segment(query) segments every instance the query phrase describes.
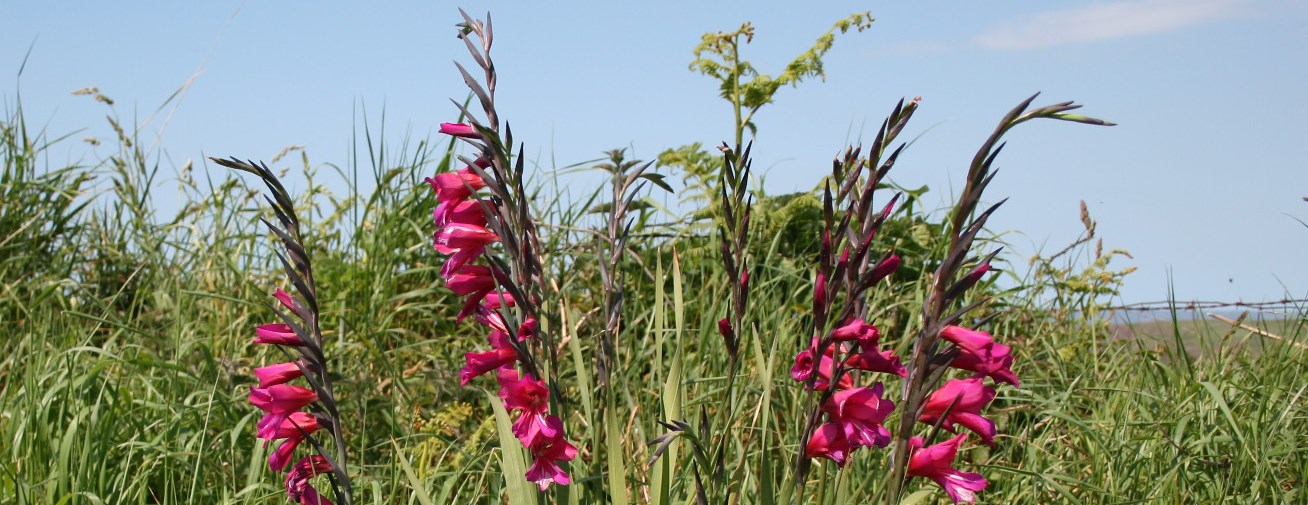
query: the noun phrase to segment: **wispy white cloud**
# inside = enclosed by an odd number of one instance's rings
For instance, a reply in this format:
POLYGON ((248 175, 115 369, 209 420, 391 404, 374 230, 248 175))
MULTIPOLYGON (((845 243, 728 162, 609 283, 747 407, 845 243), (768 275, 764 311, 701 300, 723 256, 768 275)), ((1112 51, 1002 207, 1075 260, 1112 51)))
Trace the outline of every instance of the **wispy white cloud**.
POLYGON ((1014 23, 991 30, 976 37, 974 41, 983 48, 998 50, 1023 50, 1069 44, 1086 43, 1170 31, 1243 15, 1249 7, 1250 0, 1128 0, 1096 3, 1081 7, 1037 13, 1014 23))

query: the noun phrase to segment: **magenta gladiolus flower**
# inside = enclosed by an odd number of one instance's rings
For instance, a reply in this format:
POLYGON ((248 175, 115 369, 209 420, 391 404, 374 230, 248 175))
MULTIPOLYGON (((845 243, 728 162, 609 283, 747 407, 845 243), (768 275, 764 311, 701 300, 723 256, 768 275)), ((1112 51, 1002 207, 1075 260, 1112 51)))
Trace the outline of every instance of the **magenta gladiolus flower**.
POLYGON ((495 288, 496 283, 490 268, 477 265, 463 265, 454 274, 447 278, 446 286, 458 296, 467 296, 476 293, 479 300, 495 288))
POLYGON ((504 368, 516 363, 519 357, 507 333, 499 330, 494 330, 486 337, 493 348, 489 351, 465 353, 465 360, 467 364, 460 372, 461 384, 465 386, 474 378, 492 370, 504 368))
POLYGON ((518 341, 524 341, 529 339, 537 333, 538 327, 538 321, 534 318, 529 317, 520 325, 517 334, 518 341))
POLYGON ((263 344, 271 344, 291 346, 301 346, 305 344, 298 335, 287 324, 280 323, 260 325, 256 329, 256 338, 252 343, 263 344))
POLYGON ((981 474, 960 471, 952 467, 958 450, 967 434, 961 434, 943 442, 923 448, 924 441, 919 437, 911 437, 910 442, 911 455, 907 472, 908 476, 926 477, 940 485, 955 503, 965 502, 974 504, 977 492, 983 490, 988 484, 981 474))
POLYGON ((269 465, 272 470, 277 471, 282 470, 290 461, 297 446, 309 435, 322 428, 316 417, 307 413, 296 411, 280 422, 268 437, 264 437, 264 426, 260 429, 262 437, 269 441, 281 439, 286 439, 269 456, 269 465))
POLYGON ((478 305, 474 319, 477 323, 492 329, 493 333, 487 338, 493 341, 495 332, 502 333, 507 338, 508 332, 508 328, 503 316, 495 310, 491 309, 484 305, 478 305))
POLYGON ((254 373, 259 382, 259 388, 266 388, 273 385, 282 384, 303 376, 303 372, 301 366, 298 362, 289 362, 285 363, 279 363, 263 367, 255 368, 254 373))
POLYGON ((440 202, 433 212, 433 221, 438 229, 452 223, 461 223, 484 227, 487 225, 487 221, 484 208, 494 206, 489 200, 463 200, 440 202))
POLYGON ((252 387, 249 397, 249 401, 258 408, 271 414, 288 414, 298 410, 318 399, 317 395, 310 389, 286 384, 277 384, 265 388, 259 387, 252 387))
MULTIPOLYGON (((468 166, 455 172, 442 173, 424 179, 433 189, 436 193, 438 202, 454 202, 461 201, 467 198, 475 191, 485 187, 485 181, 468 166)), ((486 168, 490 166, 490 162, 480 158, 474 163, 480 168, 486 168)))
POLYGON ((302 387, 283 384, 276 384, 265 388, 257 387, 252 387, 248 400, 255 406, 266 413, 257 424, 258 436, 266 440, 273 440, 277 429, 288 417, 302 408, 318 399, 317 395, 311 390, 302 387))
POLYGON ((320 455, 312 455, 304 458, 295 464, 287 475, 285 483, 288 498, 303 505, 332 505, 326 498, 321 497, 309 481, 313 476, 327 474, 333 472, 333 468, 330 462, 324 457, 320 455))
POLYGON ((814 351, 810 348, 800 352, 796 355, 794 364, 790 373, 793 379, 798 382, 806 381, 812 374, 816 367, 814 355, 814 351))
POLYGON ((310 434, 319 430, 321 426, 316 416, 305 412, 298 411, 292 413, 277 426, 271 438, 273 440, 288 438, 303 438, 306 434, 310 434))
POLYGON ((844 365, 849 368, 897 375, 903 377, 907 377, 907 370, 901 363, 899 358, 892 350, 876 351, 876 347, 861 349, 859 353, 853 355, 846 359, 844 365))
POLYGON ((876 347, 879 342, 879 329, 872 325, 860 319, 855 319, 833 330, 831 336, 833 340, 842 342, 847 341, 857 341, 862 345, 864 349, 871 349, 876 347))
POLYGON ((891 434, 882 424, 895 408, 893 401, 882 398, 884 387, 879 381, 871 388, 858 388, 838 391, 823 405, 823 409, 842 427, 848 445, 852 448, 873 446, 883 448, 889 445, 891 434))
POLYGON ((461 223, 449 223, 434 234, 434 247, 443 254, 450 254, 463 249, 481 248, 489 244, 499 241, 500 237, 493 232, 481 226, 461 223))
POLYGON ((512 294, 502 291, 493 291, 483 296, 482 306, 489 310, 497 310, 503 307, 513 307, 517 304, 512 294))
POLYGON ((955 379, 947 381, 938 389, 930 394, 925 401, 922 413, 917 420, 932 426, 943 417, 942 427, 953 432, 955 423, 963 426, 981 436, 985 444, 993 444, 993 439, 996 434, 995 423, 979 414, 995 398, 996 392, 994 388, 984 385, 980 376, 975 376, 967 379, 955 379))
POLYGON ((972 371, 991 378, 997 382, 1005 382, 1017 387, 1021 387, 1017 375, 1010 369, 1014 359, 1011 353, 1011 347, 997 342, 992 342, 975 353, 962 349, 958 355, 951 363, 952 367, 964 370, 972 371))
POLYGON ((834 421, 829 421, 819 426, 811 436, 805 450, 805 457, 810 458, 824 458, 832 460, 839 467, 843 467, 846 462, 852 449, 841 424, 834 421))
POLYGON ((468 124, 452 123, 444 123, 440 123, 439 132, 445 134, 457 137, 477 139, 481 137, 474 127, 468 124))
MULTIPOLYGON (((801 352, 796 355, 795 363, 791 371, 792 378, 799 382, 805 382, 816 372, 818 376, 813 385, 813 390, 821 391, 827 389, 835 367, 832 357, 835 351, 835 346, 828 346, 820 360, 815 359, 813 346, 801 352)), ((837 390, 852 388, 852 379, 847 375, 842 375, 837 390)))
POLYGON ((946 327, 940 332, 940 337, 955 344, 966 351, 977 353, 984 347, 993 342, 993 337, 985 332, 958 326, 951 325, 946 327))
POLYGON ((463 266, 479 257, 485 251, 485 247, 476 247, 472 248, 462 249, 457 250, 450 256, 442 267, 440 275, 447 280, 454 276, 463 266))
POLYGON ((555 416, 548 416, 545 423, 556 435, 539 438, 527 446, 533 458, 532 464, 524 475, 527 480, 536 483, 541 491, 545 490, 552 484, 567 485, 571 483, 569 475, 557 463, 561 461, 569 461, 575 458, 578 450, 562 437, 563 429, 561 420, 555 416))
POLYGON ((466 366, 460 372, 460 383, 465 386, 474 378, 492 370, 498 369, 516 363, 518 356, 514 348, 510 347, 504 347, 481 352, 473 352, 465 353, 466 366))

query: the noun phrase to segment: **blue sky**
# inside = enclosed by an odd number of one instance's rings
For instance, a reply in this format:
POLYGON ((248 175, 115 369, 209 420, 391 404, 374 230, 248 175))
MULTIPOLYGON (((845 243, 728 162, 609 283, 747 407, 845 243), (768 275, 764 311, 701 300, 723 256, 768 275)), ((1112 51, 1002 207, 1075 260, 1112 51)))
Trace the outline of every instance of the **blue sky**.
MULTIPOLYGON (((1040 103, 1076 99, 1088 114, 1119 122, 1113 129, 1050 122, 1025 125, 1010 136, 990 198, 1012 197, 991 223, 1013 243, 1018 268, 1033 251, 1059 249, 1079 234, 1078 200, 1086 200, 1107 248, 1125 248, 1135 256, 1114 266, 1137 266, 1123 293, 1125 301, 1163 300, 1171 283, 1179 299, 1262 300, 1303 296, 1308 289, 1308 229, 1293 218, 1308 219, 1308 165, 1303 154, 1308 113, 1308 6, 1287 0, 1113 0, 1093 2, 934 2, 928 7, 905 2, 469 2, 460 4, 474 14, 493 11, 501 110, 532 159, 545 167, 568 165, 615 147, 630 147, 638 158, 652 158, 662 149, 697 141, 712 145, 731 135, 731 117, 713 82, 686 69, 700 34, 754 22, 758 33, 745 54, 762 71, 774 74, 836 20, 852 12, 870 10, 878 20, 870 31, 844 36, 826 58, 827 79, 779 91, 776 103, 759 113, 755 160, 771 193, 811 189, 842 145, 869 136, 899 97, 924 97, 908 135, 922 137, 902 158, 891 176, 906 187, 929 185, 941 203, 957 187, 974 150, 1003 112, 1032 92, 1041 91, 1040 103)), ((347 165, 352 133, 365 114, 376 127, 384 110, 388 138, 432 138, 436 123, 456 117, 449 99, 466 95, 451 60, 468 61, 453 33, 455 2, 212 2, 177 3, 15 2, 5 4, 6 30, 0 33, 0 94, 10 110, 20 95, 28 121, 54 134, 77 133, 53 153, 52 163, 92 162, 104 154, 77 139, 109 136, 104 106, 70 91, 92 85, 116 100, 118 113, 164 151, 166 168, 214 154, 268 159, 288 145, 304 145, 312 162, 347 165), (161 109, 168 96, 184 88, 178 99, 161 109), (30 47, 32 52, 20 79, 18 69, 30 47)))

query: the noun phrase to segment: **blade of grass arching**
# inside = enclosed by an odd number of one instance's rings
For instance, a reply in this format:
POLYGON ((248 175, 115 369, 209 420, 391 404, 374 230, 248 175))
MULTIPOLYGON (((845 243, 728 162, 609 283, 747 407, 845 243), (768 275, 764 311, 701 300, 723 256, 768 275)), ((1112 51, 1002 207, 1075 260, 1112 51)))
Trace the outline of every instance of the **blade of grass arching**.
POLYGON ((608 393, 605 415, 606 437, 609 493, 612 500, 612 505, 627 505, 628 501, 625 464, 624 459, 626 455, 622 443, 622 416, 617 415, 613 395, 608 393))
POLYGON ((525 479, 526 466, 526 459, 520 443, 512 431, 512 422, 499 397, 489 391, 486 391, 487 400, 494 410, 497 432, 501 450, 501 471, 506 483, 509 505, 535 505, 535 491, 530 483, 525 479))
MULTIPOLYGON (((683 330, 685 327, 685 306, 682 285, 682 273, 678 256, 674 249, 672 260, 673 298, 674 319, 677 350, 677 356, 681 355, 681 346, 683 330)), ((679 365, 680 358, 677 359, 679 365)))
MULTIPOLYGON (((664 372, 665 333, 667 328, 666 317, 666 303, 664 289, 664 273, 661 254, 656 254, 655 276, 653 284, 654 294, 653 298, 654 302, 651 321, 649 327, 654 336, 655 344, 655 354, 654 380, 656 381, 661 377, 666 377, 668 372, 664 372)), ((651 474, 649 491, 650 495, 650 505, 664 505, 668 503, 670 486, 669 475, 670 466, 668 460, 669 456, 665 454, 663 458, 659 459, 650 470, 651 474)), ((665 381, 662 397, 666 403, 667 385, 665 381)), ((665 421, 668 416, 665 403, 662 414, 665 421)))
POLYGON ((653 298, 654 302, 651 324, 655 339, 655 347, 654 380, 658 381, 664 374, 665 359, 666 321, 666 308, 664 274, 661 250, 655 256, 656 261, 655 276, 653 284, 654 292, 653 298))
POLYGON ((580 340, 576 335, 569 336, 570 328, 568 327, 571 315, 566 303, 560 305, 561 312, 564 316, 560 330, 560 338, 568 340, 569 350, 571 355, 579 389, 582 393, 580 396, 586 419, 594 419, 594 408, 592 396, 589 392, 593 391, 591 385, 592 381, 590 368, 585 365, 580 340))
POLYGON ((1169 295, 1168 295, 1172 334, 1176 347, 1175 351, 1183 361, 1187 375, 1191 379, 1195 378, 1194 367, 1191 357, 1185 346, 1184 340, 1182 337, 1180 322, 1176 303, 1174 290, 1170 281, 1170 271, 1169 273, 1169 295))
POLYGON ((1245 443, 1246 436, 1241 430, 1225 398, 1215 385, 1207 381, 1202 381, 1200 384, 1216 402, 1219 408, 1225 417, 1230 428, 1239 446, 1244 447, 1249 450, 1245 443))
POLYGON ((775 505, 775 496, 773 485, 772 458, 772 434, 770 429, 771 419, 771 396, 772 392, 771 381, 773 361, 764 354, 761 337, 752 339, 760 390, 762 394, 756 424, 759 434, 760 447, 759 460, 759 502, 763 505, 775 505))
POLYGON ((405 474, 413 490, 414 496, 422 505, 434 505, 430 497, 430 493, 426 486, 414 470, 398 443, 392 437, 391 442, 394 449, 394 456, 396 460, 405 474))
POLYGON ((937 490, 933 488, 926 488, 924 489, 920 489, 908 495, 900 501, 900 505, 923 505, 929 503, 936 503, 933 501, 928 501, 933 499, 937 490))
MULTIPOLYGON (((566 302, 560 302, 560 312, 563 316, 560 328, 560 338, 567 340, 575 375, 579 389, 583 412, 588 423, 592 423, 596 418, 591 385, 591 369, 585 365, 580 340, 576 335, 569 336, 571 315, 566 302)), ((577 458, 572 461, 570 473, 574 476, 578 474, 590 475, 592 471, 599 471, 596 469, 588 468, 581 458, 577 458)), ((578 485, 567 488, 566 492, 569 503, 574 503, 583 491, 583 485, 578 485)), ((592 424, 589 426, 591 445, 597 451, 600 431, 592 424)))

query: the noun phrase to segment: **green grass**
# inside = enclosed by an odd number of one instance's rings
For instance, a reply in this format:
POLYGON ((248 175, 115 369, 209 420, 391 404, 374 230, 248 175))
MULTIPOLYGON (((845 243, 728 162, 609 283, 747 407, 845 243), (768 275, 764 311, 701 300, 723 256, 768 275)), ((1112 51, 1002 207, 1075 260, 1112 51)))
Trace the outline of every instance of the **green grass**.
MULTIPOLYGON (((157 158, 124 134, 109 156, 93 166, 49 167, 48 140, 13 115, 0 124, 0 329, 0 502, 20 504, 97 503, 284 503, 280 475, 268 471, 253 427, 258 414, 245 400, 253 367, 277 358, 273 351, 249 345, 255 325, 273 320, 263 303, 278 282, 255 191, 213 166, 165 175, 157 158), (151 205, 153 193, 176 188, 185 201, 176 215, 162 215, 151 205)), ((1165 322, 1135 327, 1140 338, 1120 339, 1098 313, 1111 292, 1068 288, 1067 276, 1091 280, 1107 269, 1091 258, 1059 268, 1063 276, 1035 275, 979 312, 996 315, 993 332, 1015 345, 1023 389, 1004 388, 990 412, 1001 425, 997 446, 967 450, 965 465, 988 476, 982 503, 1304 503, 1302 476, 1308 475, 1308 368, 1304 348, 1215 325, 1165 322)), ((431 197, 421 179, 448 167, 448 146, 383 138, 365 129, 357 142, 358 159, 335 173, 319 174, 306 155, 274 165, 304 176, 297 185, 322 296, 328 351, 334 363, 360 503, 501 503, 509 496, 535 493, 500 468, 521 468, 484 393, 490 381, 458 388, 462 354, 486 345, 475 327, 451 322, 458 302, 443 291, 437 273, 441 259, 429 246, 431 197), (345 194, 332 194, 321 181, 328 176, 347 183, 345 194), (371 195, 352 189, 368 177, 378 181, 371 195)), ((662 228, 634 239, 626 269, 628 294, 609 406, 590 405, 581 385, 593 383, 593 346, 602 324, 590 311, 600 303, 592 240, 569 229, 585 222, 590 204, 540 198, 538 211, 550 225, 544 261, 556 275, 564 320, 550 321, 556 335, 570 339, 559 351, 569 434, 583 452, 570 468, 577 484, 556 499, 569 503, 690 503, 689 446, 681 440, 651 468, 648 441, 666 431, 656 420, 695 419, 724 400, 726 357, 715 328, 729 298, 713 237, 662 228), (587 424, 602 409, 608 422, 587 424)), ((803 248, 765 237, 754 241, 756 268, 733 417, 728 434, 730 479, 741 484, 736 504, 783 503, 798 438, 797 408, 803 397, 786 372, 801 345, 812 276, 803 248)), ((906 265, 872 300, 886 342, 905 351, 931 264, 943 246, 929 235, 939 218, 919 211, 890 223, 878 247, 896 246, 906 265)), ((811 473, 812 503, 860 503, 885 491, 886 453, 861 452, 843 472, 821 464, 811 473)), ((1303 340, 1298 321, 1252 321, 1274 333, 1303 340)), ((916 480, 909 485, 919 503, 942 503, 944 494, 916 480)), ((779 210, 758 220, 787 229, 779 210)), ((542 191, 560 182, 540 179, 542 191)))

